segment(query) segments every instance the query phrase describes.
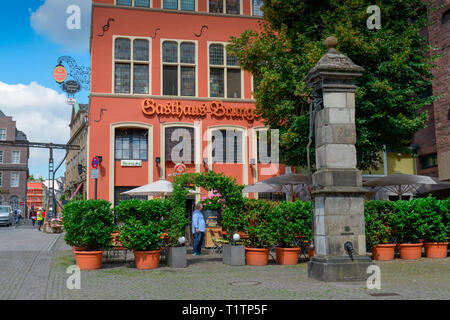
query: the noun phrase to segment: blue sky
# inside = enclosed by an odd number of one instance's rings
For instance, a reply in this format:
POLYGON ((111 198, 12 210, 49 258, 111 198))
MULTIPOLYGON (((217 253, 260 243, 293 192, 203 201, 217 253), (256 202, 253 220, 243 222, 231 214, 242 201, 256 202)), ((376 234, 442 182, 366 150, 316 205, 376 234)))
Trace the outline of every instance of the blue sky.
MULTIPOLYGON (((30 141, 37 142, 67 143, 69 136, 69 124, 71 112, 71 107, 65 103, 65 94, 57 83, 52 79, 52 72, 59 56, 72 56, 79 65, 89 67, 90 58, 88 49, 90 24, 90 0, 2 0, 3 7, 0 13, 0 109, 8 116, 12 116, 16 122, 19 130, 24 131, 30 141), (79 5, 81 12, 80 29, 71 30, 67 28, 66 21, 71 14, 66 12, 67 7, 72 4, 79 5)), ((30 149, 30 157, 29 162, 30 174, 47 178, 48 174, 48 149, 30 149)), ((88 103, 88 92, 84 90, 74 96, 79 103, 88 103)), ((55 164, 59 163, 65 155, 63 151, 55 152, 55 164)), ((63 175, 65 170, 65 165, 58 170, 58 176, 63 175)))

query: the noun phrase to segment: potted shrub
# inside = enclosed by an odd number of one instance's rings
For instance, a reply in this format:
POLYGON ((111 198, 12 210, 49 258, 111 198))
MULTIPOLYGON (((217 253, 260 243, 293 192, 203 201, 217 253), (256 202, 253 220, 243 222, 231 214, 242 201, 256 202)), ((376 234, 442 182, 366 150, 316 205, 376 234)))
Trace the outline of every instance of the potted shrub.
POLYGON ((81 270, 86 270, 99 269, 101 266, 103 250, 110 247, 112 238, 110 234, 116 230, 112 212, 110 208, 110 203, 104 200, 89 200, 87 201, 72 201, 66 204, 63 210, 63 215, 62 219, 64 228, 66 232, 65 236, 65 240, 67 244, 80 249, 74 251, 76 263, 81 270))
POLYGON ((284 202, 273 208, 273 209, 268 217, 269 227, 271 233, 277 246, 275 249, 276 253, 276 260, 278 264, 289 265, 297 264, 300 251, 300 247, 295 243, 299 235, 306 238, 310 238, 311 234, 311 220, 309 206, 309 202, 299 201, 300 200, 293 202, 284 202))
POLYGON ((425 227, 424 234, 424 243, 425 253, 427 258, 447 258, 447 252, 448 242, 446 241, 449 235, 450 227, 448 221, 449 208, 448 205, 450 201, 441 200, 437 200, 433 198, 424 198, 417 202, 423 209, 423 218, 425 227))
POLYGON ((394 260, 396 243, 393 243, 391 228, 388 224, 390 211, 394 202, 378 200, 365 202, 365 208, 364 212, 365 216, 365 227, 366 241, 369 247, 372 251, 372 259, 385 261, 394 260))
POLYGON ((270 249, 273 244, 275 244, 275 237, 271 231, 269 223, 269 218, 272 211, 276 204, 276 203, 263 200, 255 200, 253 199, 249 201, 251 209, 246 213, 244 221, 244 231, 248 236, 245 249, 246 257, 246 262, 248 265, 259 266, 267 265, 270 249))
POLYGON ((422 199, 417 199, 410 201, 395 201, 393 208, 393 212, 390 217, 390 223, 394 237, 397 239, 401 259, 413 260, 420 259, 421 257, 423 243, 421 241, 424 237, 424 233, 425 227, 423 217, 423 210, 426 209, 417 203, 422 199))
POLYGON ((161 249, 163 243, 163 239, 162 235, 167 225, 164 218, 167 214, 168 204, 166 200, 155 199, 151 200, 140 200, 135 199, 123 201, 115 209, 118 219, 124 223, 120 227, 119 239, 124 247, 134 252, 135 262, 137 269, 150 269, 157 268, 159 264, 161 249))

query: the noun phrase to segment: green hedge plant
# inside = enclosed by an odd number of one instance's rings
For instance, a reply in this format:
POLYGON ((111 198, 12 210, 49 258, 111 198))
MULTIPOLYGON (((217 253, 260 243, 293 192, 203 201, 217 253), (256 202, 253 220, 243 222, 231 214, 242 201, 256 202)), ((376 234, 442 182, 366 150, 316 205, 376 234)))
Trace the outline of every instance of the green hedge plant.
POLYGON ((311 237, 311 224, 310 203, 298 200, 294 202, 283 202, 273 208, 268 218, 268 223, 270 232, 275 241, 278 246, 283 248, 296 247, 296 240, 300 237, 310 242, 311 237))
POLYGON ((450 228, 448 222, 448 216, 449 212, 448 201, 442 200, 437 200, 433 198, 423 198, 414 200, 416 204, 427 208, 423 213, 422 217, 424 225, 424 234, 423 236, 424 242, 446 242, 449 235, 450 228))
POLYGON ((131 199, 123 201, 114 209, 117 219, 123 223, 120 227, 120 233, 119 237, 120 241, 125 248, 136 251, 151 251, 159 249, 162 245, 163 240, 162 235, 167 230, 169 222, 167 218, 170 208, 170 201, 158 199, 146 200, 131 199))
POLYGON ((366 241, 369 248, 373 248, 380 244, 385 244, 394 243, 395 239, 393 238, 392 229, 390 225, 390 221, 391 217, 395 204, 396 203, 391 201, 377 200, 371 201, 366 201, 364 206, 365 222, 365 227, 366 241))
POLYGON ((113 214, 110 208, 111 204, 104 200, 88 200, 86 201, 71 201, 64 206, 62 217, 64 228, 66 232, 65 236, 65 240, 68 245, 85 248, 88 250, 102 250, 111 247, 112 238, 111 234, 117 230, 114 224, 113 214))
POLYGON ((119 237, 121 242, 124 247, 130 250, 137 251, 150 251, 159 250, 163 243, 162 235, 165 228, 164 224, 160 223, 156 221, 149 221, 145 222, 141 220, 134 218, 130 218, 132 219, 127 219, 125 224, 121 226, 120 231, 120 235, 119 237))
POLYGON ((248 236, 248 240, 246 240, 246 246, 254 248, 266 248, 270 247, 276 243, 277 236, 274 231, 270 226, 270 222, 272 211, 277 205, 277 203, 264 200, 249 199, 244 202, 244 213, 240 216, 243 230, 248 236))

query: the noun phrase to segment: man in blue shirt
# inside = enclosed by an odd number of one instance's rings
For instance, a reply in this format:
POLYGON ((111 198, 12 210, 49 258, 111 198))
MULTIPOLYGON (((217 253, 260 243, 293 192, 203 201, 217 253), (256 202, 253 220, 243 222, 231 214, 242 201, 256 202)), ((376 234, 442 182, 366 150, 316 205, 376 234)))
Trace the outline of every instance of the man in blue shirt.
POLYGON ((206 231, 206 226, 205 221, 203 215, 200 210, 201 206, 198 202, 195 207, 195 211, 193 212, 192 219, 192 230, 194 239, 193 254, 194 255, 196 256, 201 255, 201 249, 204 237, 204 235, 206 231))

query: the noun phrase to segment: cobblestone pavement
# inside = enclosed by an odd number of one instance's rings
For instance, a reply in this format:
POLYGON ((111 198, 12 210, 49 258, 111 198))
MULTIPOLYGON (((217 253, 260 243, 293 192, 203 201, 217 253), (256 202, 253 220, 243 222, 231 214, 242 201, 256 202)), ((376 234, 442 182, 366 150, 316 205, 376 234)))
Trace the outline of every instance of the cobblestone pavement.
POLYGON ((200 299, 225 300, 244 299, 253 300, 338 299, 368 299, 372 300, 389 299, 450 299, 450 258, 442 259, 429 259, 423 258, 418 261, 406 261, 398 259, 393 261, 377 263, 381 270, 381 290, 368 290, 365 283, 325 283, 307 278, 306 260, 294 266, 279 266, 270 259, 269 265, 263 267, 249 266, 233 266, 223 265, 220 254, 206 254, 198 257, 188 254, 188 268, 182 269, 167 268, 162 262, 160 268, 151 270, 138 270, 134 268, 133 253, 128 253, 126 264, 123 260, 114 261, 104 259, 101 270, 81 271, 81 290, 68 290, 65 285, 69 275, 65 273, 66 267, 74 263, 73 254, 61 238, 58 242, 57 252, 53 259, 46 299, 175 299, 185 300, 200 299), (388 294, 387 296, 370 296, 373 292, 388 294))
POLYGON ((27 224, 17 227, 0 227, 0 299, 29 299, 44 298, 46 294, 50 268, 56 242, 59 237, 59 234, 48 234, 37 231, 37 227, 33 227, 27 224))
POLYGON ((188 254, 188 269, 174 269, 166 267, 163 261, 159 269, 147 270, 135 270, 132 252, 127 254, 127 263, 123 262, 123 255, 112 259, 104 259, 101 270, 81 271, 81 289, 69 290, 66 285, 69 276, 66 272, 67 267, 75 263, 71 248, 65 244, 62 236, 41 233, 31 228, 16 229, 17 235, 31 237, 20 247, 21 239, 15 245, 16 251, 6 250, 4 239, 13 239, 12 230, 0 230, 0 299, 27 299, 31 298, 52 299, 125 299, 236 300, 269 300, 276 299, 285 300, 308 299, 366 299, 370 300, 393 299, 450 299, 450 257, 443 259, 429 259, 423 258, 418 261, 406 261, 398 259, 387 262, 376 262, 381 269, 381 290, 367 290, 365 283, 325 283, 307 278, 306 260, 294 266, 279 266, 270 259, 269 265, 263 267, 223 265, 220 254, 205 254, 199 257, 188 254), (388 294, 385 296, 372 296, 371 293, 388 294))

